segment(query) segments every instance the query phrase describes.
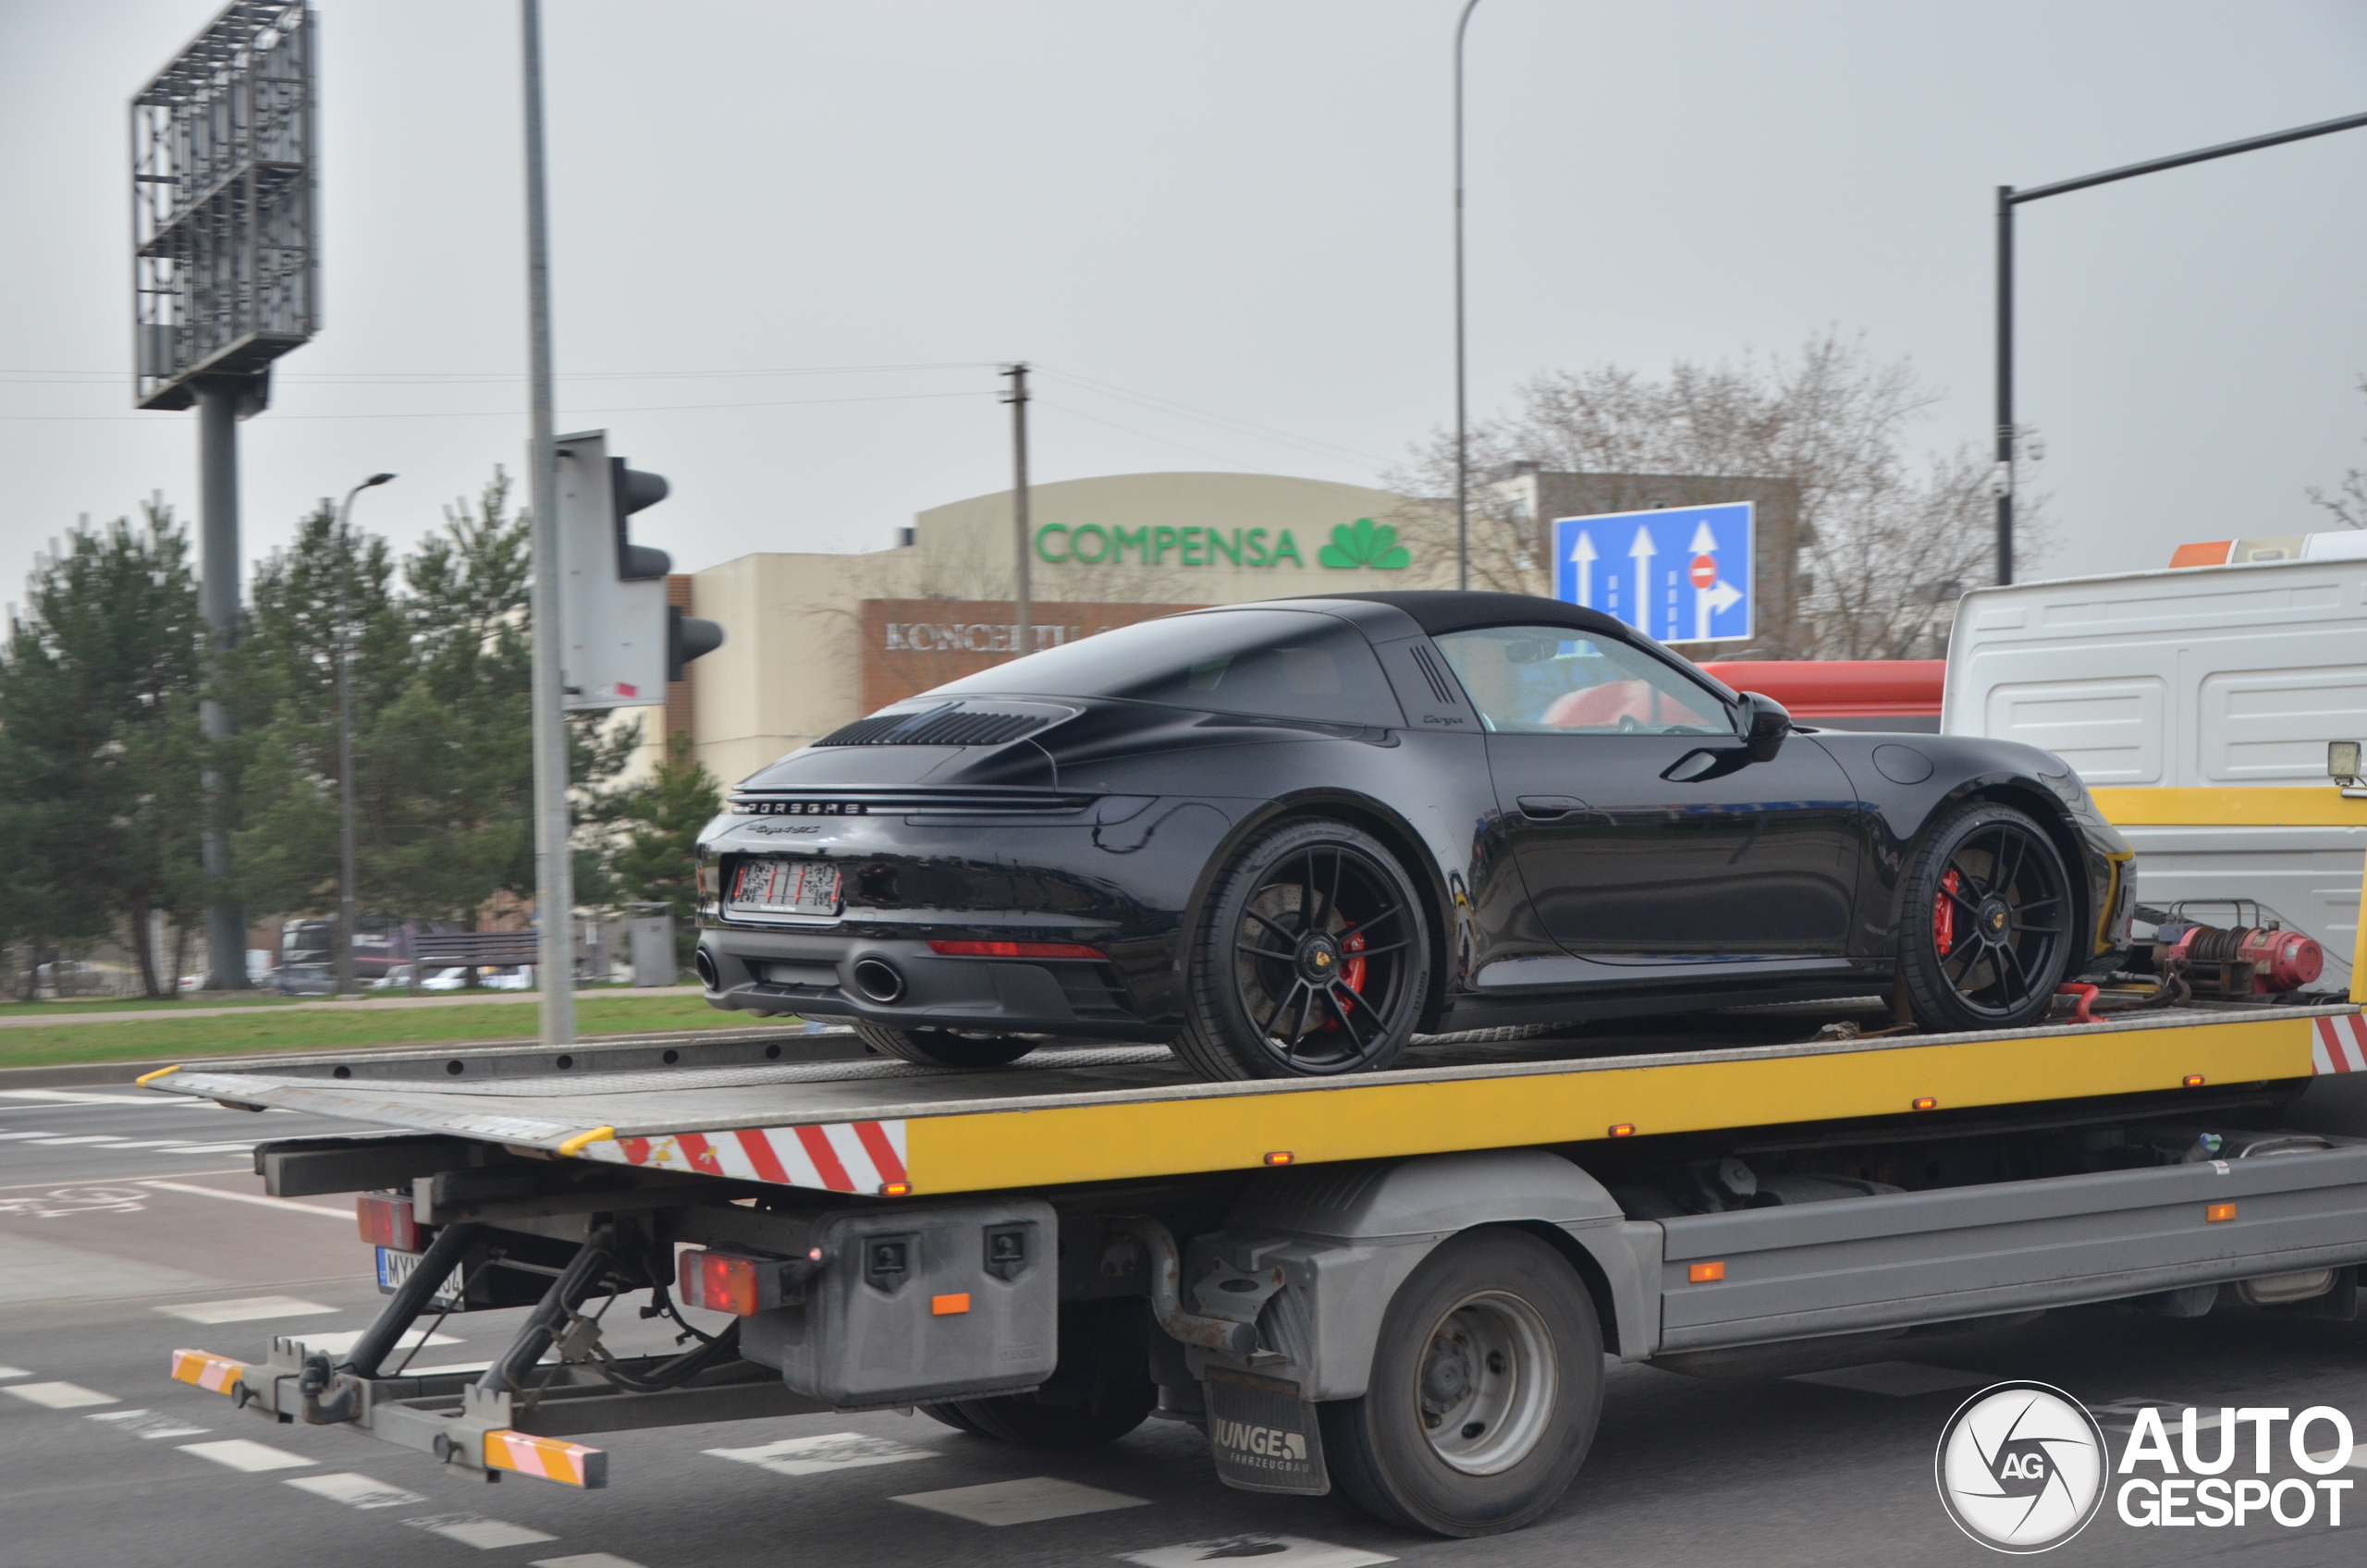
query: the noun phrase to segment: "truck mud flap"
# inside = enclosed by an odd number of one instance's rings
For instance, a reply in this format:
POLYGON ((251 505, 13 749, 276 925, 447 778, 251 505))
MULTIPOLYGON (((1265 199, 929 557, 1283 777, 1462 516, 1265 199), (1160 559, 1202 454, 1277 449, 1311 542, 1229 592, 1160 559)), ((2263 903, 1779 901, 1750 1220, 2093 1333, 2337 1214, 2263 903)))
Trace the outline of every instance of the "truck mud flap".
POLYGON ((1846 1199, 1664 1219, 1662 1349, 1674 1351, 1764 1342, 2113 1299, 2312 1268, 2336 1268, 2367 1259, 2367 1146, 1846 1199))
POLYGON ((1331 1489, 1323 1457, 1315 1405, 1302 1399, 1296 1383, 1213 1366, 1206 1372, 1205 1388, 1210 1452, 1220 1481, 1237 1489, 1320 1496, 1331 1489))

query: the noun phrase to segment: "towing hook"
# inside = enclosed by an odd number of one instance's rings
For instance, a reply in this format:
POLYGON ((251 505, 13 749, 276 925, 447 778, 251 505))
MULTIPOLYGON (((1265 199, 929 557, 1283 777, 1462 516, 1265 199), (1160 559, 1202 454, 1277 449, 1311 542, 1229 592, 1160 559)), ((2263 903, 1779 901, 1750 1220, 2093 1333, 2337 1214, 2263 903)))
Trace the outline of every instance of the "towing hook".
POLYGON ((300 1371, 298 1384, 304 1421, 313 1425, 339 1424, 352 1420, 357 1413, 360 1389, 353 1379, 339 1377, 331 1366, 326 1352, 314 1352, 307 1355, 300 1371), (334 1386, 336 1390, 329 1399, 321 1397, 334 1386))

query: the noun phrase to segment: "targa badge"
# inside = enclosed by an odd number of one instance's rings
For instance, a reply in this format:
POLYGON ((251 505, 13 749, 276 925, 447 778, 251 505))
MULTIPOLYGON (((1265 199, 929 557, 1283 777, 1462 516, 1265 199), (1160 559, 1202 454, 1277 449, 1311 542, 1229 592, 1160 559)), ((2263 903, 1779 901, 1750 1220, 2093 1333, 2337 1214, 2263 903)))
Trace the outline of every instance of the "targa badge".
POLYGON ((1958 1408, 1944 1428, 1935 1457, 1936 1486, 1950 1518, 1975 1541, 2000 1551, 2020 1555, 2049 1550, 2074 1537, 2096 1515, 2104 1495, 2109 1459, 2100 1427, 2081 1403, 2058 1389, 2037 1382, 2010 1382, 1985 1388, 1958 1408))

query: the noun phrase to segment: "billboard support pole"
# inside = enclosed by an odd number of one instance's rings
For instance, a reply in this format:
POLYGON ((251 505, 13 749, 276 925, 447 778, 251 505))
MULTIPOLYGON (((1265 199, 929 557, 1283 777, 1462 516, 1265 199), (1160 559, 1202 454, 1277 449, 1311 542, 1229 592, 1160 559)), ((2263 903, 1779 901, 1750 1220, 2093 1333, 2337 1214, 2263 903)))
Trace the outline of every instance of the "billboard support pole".
POLYGON ((568 733, 564 711, 559 529, 554 430, 554 399, 539 0, 521 0, 530 338, 532 579, 532 709, 541 1042, 560 1047, 575 1041, 572 963, 572 913, 568 733))
POLYGON ((1030 548, 1031 519, 1028 468, 1027 405, 1030 399, 1027 382, 1029 367, 1024 361, 1015 363, 1003 373, 1012 382, 1012 395, 1004 400, 1012 406, 1013 463, 1013 511, 1015 538, 1014 578, 1014 656, 1024 656, 1034 651, 1032 632, 1033 612, 1030 548))
MULTIPOLYGON (((218 663, 235 643, 240 597, 237 415, 241 397, 239 383, 227 377, 202 379, 195 386, 199 432, 201 558, 201 607, 213 659, 218 663)), ((213 747, 229 739, 235 725, 218 696, 210 692, 201 701, 201 724, 209 753, 201 780, 207 808, 200 857, 208 891, 206 990, 235 990, 248 987, 244 913, 229 884, 231 859, 226 791, 213 747)))

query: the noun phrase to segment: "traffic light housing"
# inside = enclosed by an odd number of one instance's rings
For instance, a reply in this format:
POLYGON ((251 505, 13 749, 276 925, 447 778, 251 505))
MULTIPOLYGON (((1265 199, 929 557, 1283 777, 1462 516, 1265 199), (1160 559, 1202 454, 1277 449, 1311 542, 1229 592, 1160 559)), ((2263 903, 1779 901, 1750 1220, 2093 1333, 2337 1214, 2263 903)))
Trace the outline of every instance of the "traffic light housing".
POLYGON ((691 617, 667 602, 666 581, 672 563, 665 551, 631 541, 629 518, 666 498, 669 489, 663 476, 632 469, 607 450, 606 432, 586 432, 558 439, 563 703, 573 711, 664 703, 667 681, 681 680, 683 665, 721 645, 725 633, 716 623, 691 617))

